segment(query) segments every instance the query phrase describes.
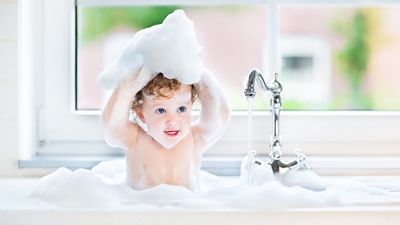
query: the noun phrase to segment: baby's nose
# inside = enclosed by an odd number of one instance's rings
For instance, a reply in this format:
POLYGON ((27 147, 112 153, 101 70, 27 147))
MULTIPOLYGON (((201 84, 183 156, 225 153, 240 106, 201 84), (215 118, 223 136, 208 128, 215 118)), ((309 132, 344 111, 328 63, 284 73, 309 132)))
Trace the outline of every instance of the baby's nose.
POLYGON ((167 120, 166 122, 166 126, 169 127, 175 127, 180 123, 176 120, 170 119, 172 120, 167 120))

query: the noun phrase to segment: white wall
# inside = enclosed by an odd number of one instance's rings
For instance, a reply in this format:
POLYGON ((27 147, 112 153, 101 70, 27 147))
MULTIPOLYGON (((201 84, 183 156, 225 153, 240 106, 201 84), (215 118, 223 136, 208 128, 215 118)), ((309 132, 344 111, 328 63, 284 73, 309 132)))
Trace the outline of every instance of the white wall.
MULTIPOLYGON (((397 164, 371 163, 370 170, 376 170, 377 166, 389 169, 399 173, 399 166, 400 126, 400 114, 396 112, 375 114, 371 113, 360 114, 359 112, 349 113, 345 112, 307 113, 283 114, 282 133, 284 133, 285 147, 291 151, 295 148, 304 149, 306 154, 329 156, 333 155, 340 156, 356 156, 347 164, 353 167, 360 160, 357 156, 370 156, 372 160, 376 160, 376 156, 380 156, 395 160, 397 164)), ((19 86, 18 75, 21 70, 18 66, 18 45, 22 37, 29 40, 30 36, 23 35, 19 36, 18 31, 19 21, 18 10, 23 9, 21 2, 39 8, 27 12, 42 14, 45 7, 41 4, 42 0, 0 0, 0 177, 14 177, 25 171, 19 170, 17 165, 21 142, 28 143, 19 139, 19 132, 26 130, 30 127, 23 124, 24 130, 19 130, 20 123, 18 119, 19 107, 18 100, 19 86)), ((224 148, 235 154, 232 149, 246 149, 247 144, 238 142, 246 139, 245 135, 231 135, 247 126, 247 117, 243 116, 235 120, 225 138, 226 144, 224 148), (244 148, 237 147, 241 143, 244 148)), ((257 129, 263 132, 253 132, 253 140, 258 143, 253 146, 260 146, 260 149, 264 149, 270 133, 267 128, 269 119, 261 115, 253 117, 253 124, 260 124, 257 129)), ((42 34, 44 31, 33 26, 28 27, 36 34, 42 34)), ((52 2, 59 7, 63 7, 62 1, 55 1, 48 0, 46 7, 52 2)), ((35 59, 41 59, 42 54, 32 54, 35 59)), ((43 46, 37 46, 36 41, 31 41, 35 44, 32 51, 43 46)), ((32 74, 42 74, 40 69, 32 74)), ((37 23, 43 23, 40 16, 37 23)), ((29 67, 24 67, 25 70, 31 71, 29 67)), ((335 167, 336 164, 332 163, 328 165, 335 167)), ((47 42, 54 39, 46 38, 47 42)), ((35 66, 36 60, 31 60, 35 66)), ((50 24, 55 21, 47 20, 50 24)), ((24 80, 30 79, 28 75, 24 80)), ((359 168, 364 168, 364 163, 359 168)), ((31 35, 40 37, 42 35, 31 35)))
POLYGON ((0 176, 4 177, 17 175, 18 145, 18 57, 17 53, 18 47, 18 4, 17 0, 0 0, 0 176))

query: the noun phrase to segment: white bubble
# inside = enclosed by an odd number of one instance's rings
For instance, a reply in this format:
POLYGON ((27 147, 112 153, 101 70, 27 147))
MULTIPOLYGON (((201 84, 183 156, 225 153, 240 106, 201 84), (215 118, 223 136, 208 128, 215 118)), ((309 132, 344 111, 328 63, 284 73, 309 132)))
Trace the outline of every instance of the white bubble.
POLYGON ((197 40, 194 30, 193 22, 187 17, 183 10, 176 10, 165 18, 162 24, 156 25, 142 30, 136 33, 116 60, 98 75, 98 81, 103 88, 110 89, 114 88, 119 81, 125 77, 137 73, 141 67, 145 67, 150 73, 163 73, 165 77, 170 79, 174 78, 185 84, 193 84, 199 81, 204 70, 203 62, 200 56, 201 47, 197 40))
MULTIPOLYGON (((103 162, 91 170, 81 169, 73 171, 65 168, 61 168, 40 180, 30 196, 37 198, 59 207, 68 208, 131 208, 144 210, 161 209, 165 210, 174 209, 224 209, 228 208, 251 209, 272 209, 337 206, 346 205, 399 202, 400 194, 396 192, 387 191, 388 188, 373 186, 357 181, 349 179, 332 180, 321 177, 310 171, 291 171, 281 176, 270 174, 254 178, 255 183, 249 185, 237 177, 220 177, 201 171, 200 176, 200 190, 195 192, 183 187, 163 184, 146 190, 137 191, 124 184, 122 180, 125 175, 125 160, 103 162)), ((265 171, 260 170, 254 174, 261 174, 265 171)))

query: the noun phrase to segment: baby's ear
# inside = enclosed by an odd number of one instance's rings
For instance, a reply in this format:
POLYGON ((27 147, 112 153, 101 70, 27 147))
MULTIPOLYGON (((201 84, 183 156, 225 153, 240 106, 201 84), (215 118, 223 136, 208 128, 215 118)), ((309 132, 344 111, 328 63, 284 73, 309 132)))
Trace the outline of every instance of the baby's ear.
POLYGON ((140 110, 137 110, 136 115, 137 113, 137 116, 141 121, 145 123, 145 122, 142 110, 138 109, 140 110))

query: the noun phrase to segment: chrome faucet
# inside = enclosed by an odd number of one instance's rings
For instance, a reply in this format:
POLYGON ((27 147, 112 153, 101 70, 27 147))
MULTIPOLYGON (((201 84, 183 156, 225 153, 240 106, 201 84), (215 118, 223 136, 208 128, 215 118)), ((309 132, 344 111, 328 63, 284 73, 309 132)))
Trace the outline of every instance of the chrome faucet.
MULTIPOLYGON (((272 168, 273 173, 280 173, 282 168, 297 169, 310 169, 306 162, 307 157, 298 150, 294 151, 297 156, 297 159, 286 163, 281 160, 282 153, 281 150, 282 146, 280 140, 280 131, 279 126, 280 112, 282 104, 281 97, 282 85, 278 80, 279 74, 275 73, 273 82, 266 83, 261 73, 257 70, 253 69, 249 75, 244 93, 245 96, 253 98, 256 95, 255 86, 256 79, 262 89, 267 92, 271 92, 270 102, 270 106, 272 114, 272 133, 270 141, 270 147, 269 158, 267 162, 272 168)), ((260 160, 254 159, 252 163, 259 165, 264 165, 260 160)))

